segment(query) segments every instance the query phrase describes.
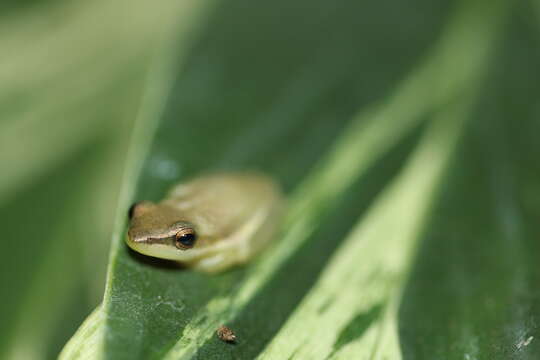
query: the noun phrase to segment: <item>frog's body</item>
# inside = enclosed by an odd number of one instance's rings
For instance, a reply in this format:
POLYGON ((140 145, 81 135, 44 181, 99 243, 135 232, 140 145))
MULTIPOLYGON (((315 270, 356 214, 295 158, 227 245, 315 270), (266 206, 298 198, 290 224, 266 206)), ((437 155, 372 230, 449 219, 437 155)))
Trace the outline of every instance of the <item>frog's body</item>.
POLYGON ((217 272, 225 269, 232 265, 246 262, 270 240, 278 223, 282 206, 282 197, 279 187, 269 178, 260 174, 248 173, 227 173, 200 177, 184 184, 177 185, 164 200, 157 204, 144 201, 133 206, 126 243, 136 251, 149 256, 177 261, 202 271, 217 272))

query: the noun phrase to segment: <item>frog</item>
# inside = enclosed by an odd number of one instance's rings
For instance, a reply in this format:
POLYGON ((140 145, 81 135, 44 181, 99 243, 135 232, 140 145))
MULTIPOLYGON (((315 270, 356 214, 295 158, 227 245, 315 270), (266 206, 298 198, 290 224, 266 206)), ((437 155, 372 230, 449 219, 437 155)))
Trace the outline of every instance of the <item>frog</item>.
POLYGON ((169 193, 160 202, 142 201, 136 202, 129 210, 129 222, 126 240, 127 245, 136 252, 148 256, 177 262, 183 266, 207 273, 218 273, 247 262, 258 254, 274 237, 284 210, 284 196, 281 188, 275 180, 268 176, 257 172, 227 172, 203 175, 173 186, 169 193))

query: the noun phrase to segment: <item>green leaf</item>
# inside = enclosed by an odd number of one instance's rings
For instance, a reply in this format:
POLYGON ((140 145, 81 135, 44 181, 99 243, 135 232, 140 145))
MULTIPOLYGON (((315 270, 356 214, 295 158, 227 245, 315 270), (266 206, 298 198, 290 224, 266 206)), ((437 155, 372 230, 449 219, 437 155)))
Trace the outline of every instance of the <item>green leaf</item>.
MULTIPOLYGON (((346 127, 348 116, 335 116, 332 125, 325 125, 327 116, 312 117, 314 113, 333 114, 342 105, 323 101, 324 95, 345 79, 339 63, 347 59, 349 69, 361 69, 361 74, 369 73, 369 64, 362 49, 340 48, 332 41, 322 42, 315 61, 305 62, 310 44, 295 48, 295 40, 284 37, 289 26, 300 33, 304 29, 295 22, 283 22, 280 29, 261 27, 250 36, 262 37, 276 48, 262 48, 259 55, 249 52, 252 39, 231 41, 245 25, 232 22, 229 18, 252 13, 247 19, 263 13, 273 20, 270 9, 251 8, 244 3, 238 8, 219 8, 201 42, 191 55, 177 85, 173 88, 138 182, 136 199, 158 200, 177 179, 213 169, 259 168, 280 178, 289 193, 289 211, 278 242, 249 266, 217 276, 170 270, 159 262, 134 256, 124 245, 125 213, 138 171, 137 164, 131 167, 126 177, 126 195, 120 207, 104 301, 64 349, 63 357, 168 358, 214 357, 226 354, 251 358, 263 350, 265 340, 286 338, 295 345, 297 334, 280 325, 317 278, 317 274, 341 239, 335 236, 333 245, 326 244, 329 234, 323 225, 335 222, 333 232, 341 233, 360 215, 358 205, 346 206, 345 194, 362 193, 362 182, 378 182, 382 187, 390 175, 372 167, 398 144, 409 144, 408 137, 430 113, 440 114, 435 130, 429 132, 403 176, 378 201, 366 219, 377 218, 377 229, 384 229, 404 212, 410 211, 410 216, 397 231, 410 240, 402 242, 401 259, 385 258, 384 247, 372 248, 378 244, 366 242, 365 257, 376 263, 380 252, 384 266, 392 267, 400 281, 386 279, 383 270, 380 281, 358 282, 363 287, 382 287, 381 297, 372 304, 382 308, 366 327, 385 327, 380 345, 390 341, 394 354, 399 353, 396 336, 397 308, 418 233, 432 198, 428 189, 435 189, 459 133, 451 128, 468 117, 468 109, 485 74, 485 69, 505 11, 503 2, 487 4, 479 1, 462 4, 424 58, 419 51, 394 69, 395 74, 378 97, 364 93, 349 110, 362 109, 346 127), (220 323, 235 323, 240 332, 238 350, 210 339, 220 323), (235 54, 235 62, 208 56, 221 49, 222 44, 230 44, 227 53, 235 54), (232 91, 228 86, 227 77, 241 79, 232 91), (268 319, 267 308, 277 312, 276 320, 268 319), (242 51, 254 57, 242 64, 242 51), (297 128, 304 130, 289 148, 297 128), (404 205, 390 211, 393 200, 404 205), (308 126, 324 128, 325 132, 310 131, 308 126), (264 104, 269 104, 271 112, 260 112, 264 104), (284 53, 290 51, 285 58, 269 55, 284 53), (219 137, 210 137, 211 132, 218 129, 219 137), (295 77, 289 69, 301 69, 295 77), (257 83, 257 94, 249 91, 257 83), (489 8, 488 15, 476 21, 489 8), (462 61, 462 54, 468 54, 467 61, 462 61), (298 157, 287 156, 294 150, 298 157), (411 203, 419 207, 407 209, 411 203)), ((349 248, 349 240, 321 276, 335 280, 351 272, 356 260, 349 248)), ((141 117, 139 135, 132 145, 134 164, 138 163, 152 132, 153 120, 141 117)), ((376 350, 360 336, 340 346, 338 354, 372 353, 376 350)), ((299 326, 305 336, 317 342, 317 335, 302 327, 304 305, 300 305, 298 319, 291 317, 292 326, 299 326)), ((338 18, 344 29, 359 20, 344 21, 348 8, 337 10, 327 21, 335 25, 338 18)), ((344 291, 338 282, 328 304, 319 303, 324 297, 318 293, 317 281, 312 291, 320 306, 334 308, 331 299, 344 291)), ((335 307, 354 321, 360 309, 335 302, 335 307)), ((329 317, 327 325, 337 339, 344 324, 329 317)), ((279 355, 266 355, 270 358, 294 355, 294 346, 288 355, 277 345, 279 355)), ((326 12, 322 3, 313 10, 313 15, 326 12)), ((419 50, 428 44, 423 38, 417 45, 419 50)), ((400 161, 387 164, 395 172, 400 161)), ((326 27, 314 27, 322 33, 326 27)), ((359 290, 351 288, 351 297, 359 290)))
POLYGON ((307 0, 252 1, 110 2, 103 0, 88 3, 42 2, 3 19, 0 25, 0 117, 0 165, 0 208, 5 230, 7 260, 0 267, 4 287, 0 358, 49 357, 97 298, 85 295, 101 285, 100 256, 116 211, 104 299, 64 347, 60 358, 163 359, 221 358, 310 359, 324 358, 417 359, 533 359, 539 357, 538 244, 540 123, 538 117, 539 9, 537 2, 466 0, 458 2, 415 0, 405 3, 385 0, 374 2, 307 0), (173 184, 205 172, 257 168, 281 181, 288 197, 287 213, 274 244, 248 265, 214 276, 173 268, 169 263, 134 254, 124 245, 127 207, 135 200, 160 200, 173 184), (218 341, 214 332, 221 323, 230 326, 239 338, 236 346, 218 341))
POLYGON ((540 128, 538 99, 540 84, 531 80, 540 77, 539 69, 535 66, 540 60, 540 40, 538 36, 538 18, 532 17, 535 9, 522 3, 510 12, 511 17, 497 52, 490 77, 482 88, 480 100, 472 115, 475 119, 459 149, 457 160, 451 167, 445 182, 442 195, 435 208, 410 279, 405 290, 399 316, 402 349, 405 358, 420 359, 443 357, 449 359, 537 359, 540 353, 539 308, 540 295, 537 285, 540 279, 537 256, 539 249, 538 215, 540 211, 540 164, 537 160, 540 149, 538 138, 540 128))
POLYGON ((415 245, 441 177, 455 145, 464 119, 462 105, 446 110, 429 129, 402 174, 387 187, 360 222, 352 230, 331 260, 321 277, 260 358, 289 358, 295 356, 302 358, 344 358, 358 357, 398 359, 400 354, 396 333, 397 323, 396 311, 401 288, 410 264, 415 245), (358 295, 364 291, 366 295, 360 300, 358 295))

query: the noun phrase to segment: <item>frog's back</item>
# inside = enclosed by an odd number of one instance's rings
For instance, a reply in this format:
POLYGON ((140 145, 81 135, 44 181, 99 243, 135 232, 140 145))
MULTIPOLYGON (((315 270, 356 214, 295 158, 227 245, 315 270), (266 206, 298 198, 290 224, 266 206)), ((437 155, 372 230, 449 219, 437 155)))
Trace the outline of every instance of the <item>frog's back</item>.
POLYGON ((245 172, 243 173, 227 173, 213 174, 200 177, 174 187, 164 203, 180 210, 186 220, 198 224, 201 235, 208 239, 221 239, 229 237, 259 213, 270 213, 280 206, 282 199, 280 190, 276 183, 269 177, 257 173, 245 172))

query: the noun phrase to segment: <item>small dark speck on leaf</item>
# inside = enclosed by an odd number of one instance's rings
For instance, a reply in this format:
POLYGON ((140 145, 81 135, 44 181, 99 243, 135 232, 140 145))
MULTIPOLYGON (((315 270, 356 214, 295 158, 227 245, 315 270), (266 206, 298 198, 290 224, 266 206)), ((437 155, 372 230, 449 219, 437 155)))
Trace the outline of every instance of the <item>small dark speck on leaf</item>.
POLYGON ((229 328, 223 325, 217 329, 216 333, 219 339, 225 342, 230 343, 235 343, 236 341, 236 336, 233 331, 229 328))

